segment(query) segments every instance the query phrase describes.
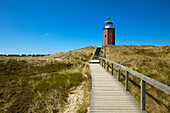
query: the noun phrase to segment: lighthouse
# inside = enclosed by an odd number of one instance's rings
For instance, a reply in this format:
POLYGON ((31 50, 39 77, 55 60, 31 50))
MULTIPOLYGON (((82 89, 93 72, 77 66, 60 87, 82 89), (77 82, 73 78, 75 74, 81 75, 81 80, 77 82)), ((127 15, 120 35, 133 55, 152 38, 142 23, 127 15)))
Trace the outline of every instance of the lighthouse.
POLYGON ((115 45, 115 28, 113 28, 113 21, 109 20, 111 19, 109 17, 107 21, 105 21, 104 34, 104 45, 115 45))

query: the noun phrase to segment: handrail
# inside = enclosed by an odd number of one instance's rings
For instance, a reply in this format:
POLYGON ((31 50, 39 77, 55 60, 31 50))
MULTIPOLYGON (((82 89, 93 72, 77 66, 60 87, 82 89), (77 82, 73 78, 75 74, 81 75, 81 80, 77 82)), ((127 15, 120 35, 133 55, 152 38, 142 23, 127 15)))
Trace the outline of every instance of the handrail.
POLYGON ((141 79, 141 106, 142 104, 141 109, 144 110, 145 110, 145 82, 146 82, 157 88, 166 93, 170 95, 170 87, 153 79, 144 75, 133 70, 129 68, 117 63, 101 57, 99 57, 100 65, 101 63, 101 59, 102 61, 102 67, 103 65, 103 60, 104 62, 104 69, 106 64, 105 60, 106 62, 107 60, 107 72, 108 70, 109 65, 108 67, 108 65, 109 61, 112 65, 111 68, 112 68, 111 72, 113 76, 113 64, 118 66, 118 81, 120 81, 120 68, 124 68, 122 69, 126 70, 126 84, 125 82, 126 86, 125 84, 126 88, 126 91, 128 91, 128 86, 129 74, 127 73, 130 73, 137 77, 141 79))
POLYGON ((153 79, 144 75, 133 70, 129 68, 117 63, 106 59, 101 57, 98 58, 101 59, 102 59, 109 62, 114 64, 124 69, 134 75, 143 80, 157 88, 161 90, 170 95, 170 87, 153 79))

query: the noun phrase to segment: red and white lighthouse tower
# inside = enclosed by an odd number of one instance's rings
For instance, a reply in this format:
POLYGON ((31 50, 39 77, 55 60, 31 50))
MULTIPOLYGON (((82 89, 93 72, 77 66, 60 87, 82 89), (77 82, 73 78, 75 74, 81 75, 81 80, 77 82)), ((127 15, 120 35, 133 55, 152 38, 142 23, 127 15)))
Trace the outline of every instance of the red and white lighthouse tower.
POLYGON ((109 17, 107 21, 105 21, 104 34, 104 45, 115 45, 115 28, 113 28, 113 21, 109 20, 111 19, 109 17))

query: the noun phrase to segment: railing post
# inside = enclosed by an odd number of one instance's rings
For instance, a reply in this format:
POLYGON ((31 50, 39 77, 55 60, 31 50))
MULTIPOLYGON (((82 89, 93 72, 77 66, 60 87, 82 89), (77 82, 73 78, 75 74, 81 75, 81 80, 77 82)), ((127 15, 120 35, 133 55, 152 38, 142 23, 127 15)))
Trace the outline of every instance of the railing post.
POLYGON ((105 59, 104 61, 104 70, 105 68, 105 59))
POLYGON ((107 71, 109 71, 109 62, 107 60, 107 71))
POLYGON ((102 68, 103 66, 103 58, 102 60, 102 68))
POLYGON ((120 71, 120 67, 118 67, 118 81, 120 81, 120 77, 121 73, 120 71))
POLYGON ((141 110, 145 110, 145 81, 141 79, 141 110))
POLYGON ((126 71, 126 80, 125 85, 126 83, 125 87, 126 85, 126 91, 128 91, 128 87, 129 77, 129 73, 130 72, 126 71))
POLYGON ((113 63, 111 63, 111 75, 113 75, 113 63))

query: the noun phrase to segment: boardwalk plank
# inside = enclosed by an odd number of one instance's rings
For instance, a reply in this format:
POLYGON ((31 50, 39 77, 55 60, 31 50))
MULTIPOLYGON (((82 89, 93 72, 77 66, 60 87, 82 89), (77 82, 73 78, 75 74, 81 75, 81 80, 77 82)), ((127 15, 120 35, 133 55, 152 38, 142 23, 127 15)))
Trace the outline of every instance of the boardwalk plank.
POLYGON ((89 64, 92 78, 92 90, 91 103, 90 112, 93 113, 129 113, 146 113, 145 111, 141 111, 140 106, 140 105, 136 100, 129 92, 125 91, 125 89, 123 85, 117 81, 115 77, 111 76, 111 74, 109 73, 102 67, 98 64, 89 64))

